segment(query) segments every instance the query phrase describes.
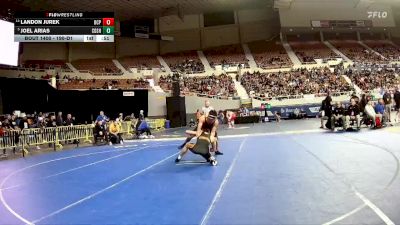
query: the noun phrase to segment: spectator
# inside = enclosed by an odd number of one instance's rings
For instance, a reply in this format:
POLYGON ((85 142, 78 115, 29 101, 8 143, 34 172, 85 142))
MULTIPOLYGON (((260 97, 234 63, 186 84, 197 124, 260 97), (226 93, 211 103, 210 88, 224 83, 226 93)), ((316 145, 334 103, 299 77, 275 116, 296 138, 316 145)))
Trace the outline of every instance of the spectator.
POLYGON ((114 120, 116 121, 110 121, 109 131, 110 139, 109 137, 110 145, 115 144, 123 144, 122 136, 120 132, 121 132, 121 129, 119 123, 119 119, 114 120))
POLYGON ((50 115, 50 117, 48 121, 47 122, 46 127, 56 127, 57 125, 57 124, 56 120, 55 115, 50 115))
POLYGON ((64 121, 62 116, 62 112, 58 112, 58 115, 56 119, 56 125, 59 126, 63 126, 64 125, 64 121))
POLYGON ((20 117, 22 118, 18 121, 18 126, 20 130, 27 129, 29 128, 28 123, 27 115, 25 113, 21 113, 20 117))
POLYGON ((373 103, 372 101, 368 101, 366 106, 365 107, 365 112, 364 110, 366 117, 372 121, 372 123, 373 127, 377 127, 377 123, 376 121, 378 117, 380 122, 381 120, 382 122, 382 115, 380 114, 376 114, 373 103))
POLYGON ((103 123, 108 121, 107 115, 106 117, 103 111, 100 111, 100 113, 96 119, 97 123, 99 121, 103 122, 103 123))
POLYGON ((36 126, 38 128, 45 128, 46 126, 46 122, 44 118, 42 117, 38 117, 37 123, 36 126))
POLYGON ((67 117, 65 123, 66 126, 73 126, 74 123, 74 119, 73 119, 71 114, 67 114, 67 117))

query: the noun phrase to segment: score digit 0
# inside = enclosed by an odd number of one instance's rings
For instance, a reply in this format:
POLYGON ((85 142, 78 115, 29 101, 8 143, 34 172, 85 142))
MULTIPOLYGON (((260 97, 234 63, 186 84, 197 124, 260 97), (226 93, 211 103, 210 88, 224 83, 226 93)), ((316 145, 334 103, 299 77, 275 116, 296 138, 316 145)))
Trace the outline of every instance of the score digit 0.
POLYGON ((106 26, 114 26, 114 18, 103 18, 103 24, 101 25, 106 26))

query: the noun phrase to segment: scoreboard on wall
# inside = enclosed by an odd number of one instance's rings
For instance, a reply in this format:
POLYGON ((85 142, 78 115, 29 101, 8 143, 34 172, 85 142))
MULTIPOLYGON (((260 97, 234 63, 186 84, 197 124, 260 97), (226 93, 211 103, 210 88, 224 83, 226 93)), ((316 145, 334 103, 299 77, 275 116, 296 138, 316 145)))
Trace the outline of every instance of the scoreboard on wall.
POLYGON ((115 24, 113 12, 18 12, 15 14, 14 39, 15 42, 114 42, 114 32, 115 24))

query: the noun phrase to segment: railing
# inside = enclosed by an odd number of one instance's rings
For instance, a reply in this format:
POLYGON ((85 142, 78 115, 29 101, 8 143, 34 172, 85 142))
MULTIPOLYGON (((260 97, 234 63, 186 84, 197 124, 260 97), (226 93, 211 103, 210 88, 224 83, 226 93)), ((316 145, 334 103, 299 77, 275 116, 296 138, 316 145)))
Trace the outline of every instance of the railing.
POLYGON ((79 73, 88 73, 94 76, 121 76, 125 73, 121 72, 115 73, 97 72, 93 72, 89 70, 78 70, 79 73))
MULTIPOLYGON (((55 151, 63 148, 62 143, 67 143, 73 141, 79 146, 79 142, 83 140, 84 143, 92 143, 92 139, 94 138, 94 124, 82 125, 66 126, 43 128, 34 128, 19 130, 8 130, 0 133, 0 149, 3 149, 3 154, 5 154, 7 149, 13 149, 14 154, 17 148, 21 149, 22 155, 24 157, 29 154, 28 147, 44 145, 52 145, 55 151)), ((136 120, 132 121, 125 121, 120 123, 120 133, 126 135, 132 135, 136 132, 134 128, 137 122, 136 120)), ((152 130, 159 131, 165 128, 165 119, 146 119, 146 120, 152 130)))
MULTIPOLYGON (((282 96, 266 97, 262 97, 256 96, 252 97, 258 100, 264 101, 279 100, 279 101, 283 100, 296 99, 300 99, 305 98, 305 95, 299 94, 301 95, 288 95, 282 96)), ((350 91, 346 91, 348 92, 335 92, 331 93, 331 96, 337 97, 340 96, 347 96, 351 95, 352 92, 350 91)), ((315 96, 313 97, 323 97, 327 96, 327 93, 319 93, 315 94, 310 94, 315 96)))

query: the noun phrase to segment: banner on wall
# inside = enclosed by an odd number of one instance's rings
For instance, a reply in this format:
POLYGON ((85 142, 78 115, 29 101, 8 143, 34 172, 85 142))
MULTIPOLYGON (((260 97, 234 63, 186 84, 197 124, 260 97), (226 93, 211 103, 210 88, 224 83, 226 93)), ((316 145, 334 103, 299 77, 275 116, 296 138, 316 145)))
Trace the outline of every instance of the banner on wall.
MULTIPOLYGON (((319 109, 320 111, 321 104, 314 104, 302 105, 288 106, 274 107, 269 104, 268 104, 263 107, 254 108, 249 110, 251 115, 253 113, 263 116, 267 115, 270 118, 274 117, 275 112, 280 113, 282 119, 283 118, 284 119, 291 118, 292 115, 296 113, 303 113, 308 117, 316 117, 319 113, 319 109)), ((350 102, 343 102, 346 108, 348 107, 349 103, 350 102)))
POLYGON ((312 104, 308 105, 287 106, 278 107, 274 107, 270 105, 269 105, 262 107, 250 109, 250 115, 252 112, 265 117, 265 113, 268 117, 274 117, 275 112, 280 113, 282 119, 283 118, 289 118, 296 112, 300 113, 304 113, 309 117, 315 117, 318 115, 321 104, 312 104))

